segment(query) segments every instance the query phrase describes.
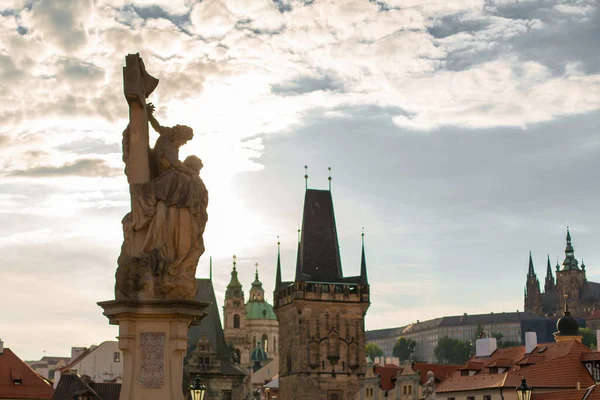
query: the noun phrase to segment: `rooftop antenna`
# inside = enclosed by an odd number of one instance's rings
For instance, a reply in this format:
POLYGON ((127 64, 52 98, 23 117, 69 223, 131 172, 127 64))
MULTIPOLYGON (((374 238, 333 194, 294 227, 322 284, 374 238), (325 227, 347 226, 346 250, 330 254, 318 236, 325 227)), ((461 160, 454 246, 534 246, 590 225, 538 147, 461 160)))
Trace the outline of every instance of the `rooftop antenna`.
POLYGON ((305 170, 305 189, 309 188, 308 187, 308 176, 307 169, 308 169, 307 165, 304 166, 305 170))
POLYGON ((331 183, 332 179, 331 174, 331 167, 328 167, 329 175, 328 179, 329 185, 329 190, 331 193, 331 183))

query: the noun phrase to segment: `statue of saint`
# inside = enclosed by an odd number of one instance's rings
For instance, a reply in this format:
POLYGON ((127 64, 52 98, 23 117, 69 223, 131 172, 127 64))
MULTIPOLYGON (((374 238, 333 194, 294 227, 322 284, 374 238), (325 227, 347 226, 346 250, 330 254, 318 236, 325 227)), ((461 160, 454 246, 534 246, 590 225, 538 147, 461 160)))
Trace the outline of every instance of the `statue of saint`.
POLYGON ((203 166, 202 161, 196 156, 187 157, 183 162, 179 160, 179 148, 193 138, 193 129, 179 124, 173 127, 162 127, 153 115, 154 109, 152 103, 134 106, 141 110, 145 108, 144 122, 139 124, 140 113, 134 114, 130 102, 130 124, 123 133, 123 158, 126 164, 126 173, 130 182, 131 210, 123 219, 124 240, 118 260, 115 293, 116 299, 194 299, 196 294, 195 274, 198 261, 204 250, 203 235, 207 219, 208 192, 199 174, 203 166), (135 126, 146 125, 148 121, 160 135, 152 149, 147 144, 145 153, 135 126), (145 163, 146 175, 149 179, 131 179, 130 173, 145 163), (133 124, 132 114, 136 116, 138 125, 133 124), (134 150, 134 141, 136 154, 131 154, 134 150))
POLYGON ((434 400, 436 399, 435 392, 435 377, 433 372, 428 370, 427 375, 427 380, 423 386, 422 392, 423 398, 425 400, 434 400))

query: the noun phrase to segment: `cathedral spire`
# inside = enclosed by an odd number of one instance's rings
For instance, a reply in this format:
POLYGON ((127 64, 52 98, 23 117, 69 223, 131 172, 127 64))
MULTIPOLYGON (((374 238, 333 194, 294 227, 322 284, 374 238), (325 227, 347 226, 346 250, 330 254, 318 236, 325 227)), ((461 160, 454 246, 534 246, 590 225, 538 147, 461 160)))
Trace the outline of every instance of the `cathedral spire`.
POLYGON ((529 262, 528 277, 534 277, 535 275, 534 267, 532 259, 532 254, 530 250, 529 258, 529 262))
POLYGON ((363 285, 368 285, 367 271, 366 262, 365 252, 364 237, 365 236, 364 231, 364 227, 361 235, 362 241, 361 267, 360 282, 363 285))
POLYGON ((554 278, 552 274, 552 269, 549 255, 548 254, 547 263, 547 275, 546 273, 544 292, 547 293, 551 292, 555 290, 555 283, 554 278))
POLYGON ((280 246, 279 235, 277 244, 278 248, 277 257, 276 280, 275 289, 276 291, 280 289, 282 282, 281 270, 280 253, 280 246))

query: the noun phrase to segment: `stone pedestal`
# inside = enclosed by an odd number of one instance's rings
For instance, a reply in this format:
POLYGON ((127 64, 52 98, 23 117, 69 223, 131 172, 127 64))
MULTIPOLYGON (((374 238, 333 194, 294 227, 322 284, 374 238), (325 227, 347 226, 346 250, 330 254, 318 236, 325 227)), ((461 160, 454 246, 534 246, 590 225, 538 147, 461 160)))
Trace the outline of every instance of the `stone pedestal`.
POLYGON ((123 373, 120 400, 184 400, 182 388, 183 370, 183 362, 186 352, 189 326, 198 323, 206 314, 204 310, 209 303, 187 300, 114 300, 97 303, 104 309, 103 314, 109 318, 110 324, 119 325, 119 348, 123 353, 123 373))

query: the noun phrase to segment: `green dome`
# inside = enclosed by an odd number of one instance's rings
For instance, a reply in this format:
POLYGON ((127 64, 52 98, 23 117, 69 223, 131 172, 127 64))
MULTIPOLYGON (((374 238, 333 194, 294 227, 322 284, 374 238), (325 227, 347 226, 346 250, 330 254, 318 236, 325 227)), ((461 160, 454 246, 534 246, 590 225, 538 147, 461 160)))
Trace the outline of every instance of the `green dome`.
POLYGON ((261 363, 269 359, 267 354, 262 347, 260 341, 257 342, 257 347, 255 348, 251 354, 250 358, 253 362, 257 363, 261 363))
POLYGON ((246 319, 255 319, 274 320, 278 320, 273 310, 273 307, 265 301, 251 301, 246 304, 246 319))

